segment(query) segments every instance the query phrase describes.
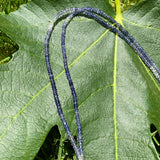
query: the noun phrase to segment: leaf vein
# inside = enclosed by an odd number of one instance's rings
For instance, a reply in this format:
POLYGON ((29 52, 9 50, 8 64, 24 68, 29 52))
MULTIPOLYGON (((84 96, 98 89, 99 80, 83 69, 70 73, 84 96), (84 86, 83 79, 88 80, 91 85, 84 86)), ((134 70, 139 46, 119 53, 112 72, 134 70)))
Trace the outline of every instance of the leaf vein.
MULTIPOLYGON (((33 97, 18 113, 14 116, 12 120, 4 131, 0 136, 0 139, 4 138, 3 137, 9 129, 14 122, 17 117, 31 104, 33 100, 41 94, 44 90, 50 86, 50 83, 49 83, 44 87, 34 96, 33 97)), ((69 66, 69 68, 72 66, 83 56, 93 47, 107 34, 109 30, 106 30, 99 38, 88 47, 85 51, 80 54, 80 56, 75 59, 69 66)), ((55 80, 59 78, 65 71, 63 70, 55 79, 55 80)))

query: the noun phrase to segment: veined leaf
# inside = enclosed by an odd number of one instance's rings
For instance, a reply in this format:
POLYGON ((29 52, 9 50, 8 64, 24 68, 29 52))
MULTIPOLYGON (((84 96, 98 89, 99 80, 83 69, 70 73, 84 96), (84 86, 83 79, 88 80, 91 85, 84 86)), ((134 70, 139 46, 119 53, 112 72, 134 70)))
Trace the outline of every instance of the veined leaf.
MULTIPOLYGON (((160 132, 160 89, 158 84, 133 50, 122 40, 92 20, 84 18, 76 18, 68 27, 66 40, 68 60, 73 81, 77 92, 83 135, 84 149, 86 160, 97 160, 101 159, 108 160, 139 160, 143 159, 150 160, 159 159, 150 134, 150 125, 153 123, 160 132)), ((19 45, 19 49, 14 55, 10 62, 0 66, 0 95, 1 99, 0 104, 0 160, 20 160, 24 159, 31 160, 34 158, 50 130, 54 125, 58 125, 62 136, 66 136, 55 105, 46 69, 44 55, 44 39, 49 25, 56 14, 63 9, 70 7, 84 7, 88 6, 100 9, 124 24, 124 26, 131 34, 142 46, 156 63, 160 68, 160 27, 160 0, 154 0, 146 1, 126 12, 121 16, 114 12, 106 0, 86 0, 75 0, 71 1, 61 0, 57 1, 45 0, 34 0, 27 5, 21 6, 19 10, 8 15, 0 15, 0 29, 15 41, 19 45)), ((67 81, 65 77, 62 60, 60 41, 62 22, 56 28, 52 36, 50 47, 51 61, 62 106, 69 125, 73 134, 76 135, 76 127, 72 99, 67 81)))

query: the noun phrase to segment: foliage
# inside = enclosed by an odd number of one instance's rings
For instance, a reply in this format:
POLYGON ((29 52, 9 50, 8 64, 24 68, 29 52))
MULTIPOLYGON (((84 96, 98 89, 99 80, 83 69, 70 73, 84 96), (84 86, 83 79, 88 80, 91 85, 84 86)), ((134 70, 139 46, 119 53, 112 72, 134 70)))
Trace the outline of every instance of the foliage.
POLYGON ((20 6, 21 5, 26 3, 30 0, 0 0, 0 11, 3 12, 3 10, 6 14, 10 14, 9 13, 14 11, 18 9, 20 6))
MULTIPOLYGON (((121 3, 121 8, 122 12, 126 11, 127 10, 133 6, 145 0, 122 0, 120 1, 121 3)), ((115 1, 116 0, 109 0, 109 2, 115 10, 116 7, 115 2, 115 1)))
MULTIPOLYGON (((10 57, 6 60, 9 60, 12 56, 13 53, 19 49, 17 48, 19 48, 17 44, 10 39, 6 34, 1 31, 0 32, 0 61, 1 61, 7 57, 10 57)), ((3 61, 3 63, 6 62, 8 61, 3 61)))
MULTIPOLYGON (((153 124, 159 129, 159 87, 135 54, 124 42, 102 28, 94 22, 81 19, 71 23, 67 35, 67 53, 70 65, 72 64, 71 70, 78 94, 80 107, 80 113, 82 120, 83 131, 86 159, 115 159, 115 155, 118 154, 119 159, 134 157, 137 159, 159 159, 151 139, 154 135, 150 136, 150 125, 153 124), (117 128, 117 132, 115 132, 115 124, 117 128), (79 54, 83 56, 78 58, 79 54), (116 144, 118 147, 116 151, 116 144)), ((35 0, 26 6, 8 16, 0 15, 0 28, 15 41, 16 41, 20 48, 13 57, 10 63, 0 66, 1 73, 0 78, 1 95, 2 99, 0 105, 1 122, 0 133, 0 159, 31 159, 36 155, 39 149, 41 150, 35 159, 44 158, 42 152, 43 148, 47 154, 47 158, 57 158, 57 149, 50 151, 48 146, 52 147, 59 146, 60 135, 62 139, 66 139, 64 131, 58 116, 56 110, 45 67, 43 48, 44 39, 48 26, 57 12, 65 8, 73 6, 92 6, 103 10, 113 17, 116 16, 105 0, 97 3, 77 1, 70 3, 66 1, 61 1, 55 2, 43 0, 35 0), (56 124, 60 130, 60 134, 55 135, 56 139, 50 136, 57 132, 57 128, 52 129, 56 124), (40 147, 48 135, 49 137, 41 149, 40 147), (48 134, 51 129, 52 134, 48 134)), ((123 24, 159 65, 159 46, 155 37, 159 37, 159 22, 156 18, 159 13, 158 10, 151 10, 157 7, 152 1, 148 1, 132 9, 123 14, 123 24), (147 26, 149 22, 153 28, 147 26)), ((61 53, 59 35, 62 27, 58 26, 54 34, 51 45, 51 51, 55 51, 51 55, 52 64, 57 81, 59 94, 62 101, 67 119, 70 124, 72 132, 76 135, 76 130, 72 106, 73 106, 70 94, 63 71, 60 53, 61 53)), ((69 152, 63 150, 63 154, 69 152)))
MULTIPOLYGON (((4 33, 0 30, 0 64, 8 62, 10 58, 11 58, 13 53, 18 50, 18 45, 13 41, 4 33), (5 59, 6 58, 8 59, 5 59)), ((5 12, 7 14, 16 10, 20 7, 20 5, 24 4, 30 1, 28 0, 0 0, 0 12, 5 12)), ((124 11, 128 9, 138 3, 144 0, 122 0, 121 3, 122 11, 124 11)), ((113 7, 115 10, 115 0, 109 0, 109 2, 113 7)))
MULTIPOLYGON (((8 62, 12 56, 13 53, 17 51, 19 47, 18 46, 15 42, 10 39, 7 35, 0 30, 0 64, 8 62)), ((28 2, 28 0, 0 0, 0 12, 5 12, 3 13, 9 14, 9 13, 18 9, 20 5, 21 5, 28 2)))
POLYGON ((74 155, 74 152, 72 147, 69 141, 70 140, 65 140, 64 142, 63 139, 61 145, 60 143, 60 139, 61 137, 57 126, 53 127, 47 136, 45 141, 41 148, 40 149, 37 155, 34 159, 35 160, 54 160, 59 158, 60 160, 60 158, 58 155, 59 151, 61 155, 61 159, 66 159, 68 160, 73 159, 74 155))

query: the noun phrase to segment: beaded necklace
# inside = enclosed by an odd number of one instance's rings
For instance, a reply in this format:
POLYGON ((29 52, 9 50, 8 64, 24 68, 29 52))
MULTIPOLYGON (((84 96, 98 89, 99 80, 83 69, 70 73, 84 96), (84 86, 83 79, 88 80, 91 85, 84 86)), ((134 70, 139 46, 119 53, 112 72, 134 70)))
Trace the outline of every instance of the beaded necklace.
POLYGON ((136 52, 143 62, 148 69, 152 72, 154 76, 158 81, 160 84, 160 71, 159 69, 153 61, 145 51, 136 41, 121 25, 108 15, 102 11, 101 10, 89 7, 84 7, 86 8, 70 8, 62 11, 57 14, 52 23, 49 27, 48 30, 45 40, 45 57, 48 73, 50 80, 54 98, 57 108, 58 113, 63 124, 65 130, 67 134, 75 152, 78 159, 79 160, 84 160, 83 144, 82 137, 82 129, 80 121, 78 106, 77 97, 73 82, 70 73, 68 66, 67 59, 65 44, 65 39, 66 31, 67 27, 73 18, 77 16, 80 16, 95 20, 98 23, 105 28, 110 30, 112 32, 117 35, 122 39, 136 52), (63 19, 66 19, 63 24, 62 29, 61 40, 61 44, 63 59, 64 67, 66 75, 71 91, 72 94, 74 107, 76 123, 77 123, 78 141, 78 146, 71 132, 63 113, 58 95, 56 86, 53 74, 50 63, 49 54, 49 41, 52 33, 56 25, 63 19))

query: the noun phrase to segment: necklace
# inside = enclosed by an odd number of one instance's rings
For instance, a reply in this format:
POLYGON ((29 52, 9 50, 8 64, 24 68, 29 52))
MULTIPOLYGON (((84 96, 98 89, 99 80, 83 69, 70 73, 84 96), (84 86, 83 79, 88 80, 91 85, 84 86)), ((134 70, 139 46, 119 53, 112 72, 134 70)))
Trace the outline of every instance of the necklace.
POLYGON ((84 160, 83 144, 82 135, 82 131, 79 114, 78 106, 77 97, 73 82, 70 73, 68 66, 67 59, 65 44, 65 39, 66 31, 67 27, 73 18, 77 16, 80 16, 95 20, 98 23, 105 28, 110 30, 112 32, 117 35, 122 39, 136 52, 143 62, 148 69, 152 72, 154 76, 158 81, 160 84, 160 71, 159 69, 153 61, 145 51, 136 41, 121 25, 108 15, 102 11, 101 10, 89 7, 84 7, 86 8, 70 8, 62 11, 57 14, 52 23, 49 27, 47 33, 45 40, 45 57, 48 73, 50 80, 54 98, 57 108, 58 113, 63 124, 65 130, 67 134, 75 152, 78 159, 79 160, 84 160), (78 141, 78 146, 71 132, 63 113, 58 95, 56 86, 53 74, 50 63, 49 56, 49 41, 53 31, 56 25, 63 19, 66 19, 63 24, 62 28, 61 39, 61 44, 63 59, 64 67, 66 75, 71 91, 72 94, 74 107, 76 123, 77 123, 78 141))

